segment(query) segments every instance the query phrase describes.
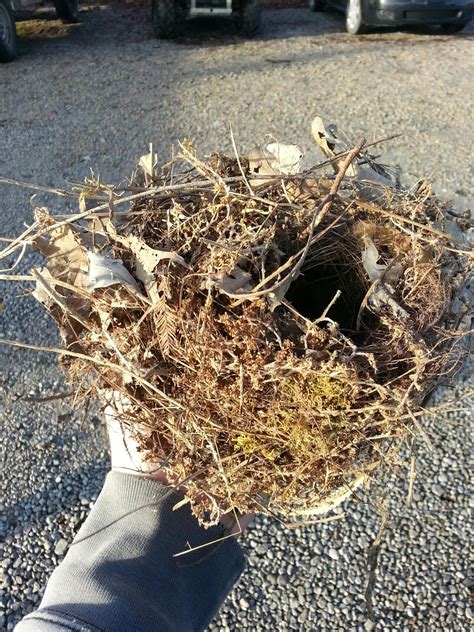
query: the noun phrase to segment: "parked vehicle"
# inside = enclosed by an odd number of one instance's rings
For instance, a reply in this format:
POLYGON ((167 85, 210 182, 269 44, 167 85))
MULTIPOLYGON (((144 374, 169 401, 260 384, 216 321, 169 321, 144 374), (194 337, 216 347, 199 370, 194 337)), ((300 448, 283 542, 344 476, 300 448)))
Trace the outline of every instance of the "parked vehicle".
POLYGON ((455 33, 461 31, 472 18, 474 11, 474 1, 470 0, 309 0, 309 6, 312 11, 321 11, 330 6, 344 12, 347 32, 351 34, 363 33, 369 26, 432 25, 438 25, 445 33, 455 33))
MULTIPOLYGON (((0 62, 8 62, 13 60, 17 55, 17 42, 14 11, 23 10, 40 2, 37 0, 0 0, 0 62)), ((74 23, 78 21, 79 17, 78 0, 53 0, 58 17, 65 23, 74 23)))
POLYGON ((232 16, 236 21, 239 29, 246 37, 251 37, 258 31, 261 21, 261 0, 152 0, 152 22, 154 31, 157 38, 171 38, 179 34, 180 28, 185 19, 202 16, 232 16))
POLYGON ((14 14, 9 0, 0 0, 0 62, 7 62, 12 60, 16 57, 17 51, 17 41, 14 14))

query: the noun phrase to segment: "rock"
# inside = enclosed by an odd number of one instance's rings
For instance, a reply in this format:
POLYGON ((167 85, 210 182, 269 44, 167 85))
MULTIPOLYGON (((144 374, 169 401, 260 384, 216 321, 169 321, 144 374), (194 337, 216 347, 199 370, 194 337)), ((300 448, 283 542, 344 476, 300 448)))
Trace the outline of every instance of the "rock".
POLYGON ((303 624, 307 621, 308 617, 308 610, 304 609, 299 615, 297 619, 298 623, 303 624))
POLYGON ((338 560, 339 558, 339 554, 337 550, 333 548, 330 548, 328 552, 329 557, 334 560, 338 560))
POLYGON ((69 544, 68 541, 63 538, 60 538, 57 542, 54 549, 55 554, 59 557, 60 557, 64 556, 67 550, 69 544))
POLYGON ((277 584, 280 586, 285 586, 288 584, 289 578, 286 574, 282 574, 278 576, 277 580, 277 584))
POLYGON ((291 596, 289 604, 292 611, 296 611, 300 606, 300 604, 298 600, 292 597, 291 596))

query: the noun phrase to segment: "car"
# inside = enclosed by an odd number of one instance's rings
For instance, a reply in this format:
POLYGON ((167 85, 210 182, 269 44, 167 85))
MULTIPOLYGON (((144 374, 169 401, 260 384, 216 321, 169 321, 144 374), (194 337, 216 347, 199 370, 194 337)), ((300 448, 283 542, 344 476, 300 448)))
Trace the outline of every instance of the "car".
MULTIPOLYGON (((15 11, 23 10, 35 4, 39 4, 41 0, 0 0, 0 62, 8 62, 14 60, 17 55, 17 40, 15 22, 15 11)), ((78 0, 54 0, 57 15, 64 23, 74 23, 78 21, 79 17, 78 0)))
POLYGON ((370 26, 433 25, 439 26, 445 33, 455 33, 461 31, 472 18, 474 11, 474 2, 470 0, 309 0, 309 8, 313 11, 321 11, 328 7, 332 7, 345 13, 346 31, 351 34, 359 34, 365 32, 370 26))
POLYGON ((156 37, 162 39, 172 38, 179 35, 181 27, 184 21, 189 18, 204 16, 226 16, 234 18, 241 33, 247 37, 251 37, 257 33, 261 23, 261 0, 152 0, 152 23, 154 31, 156 37))

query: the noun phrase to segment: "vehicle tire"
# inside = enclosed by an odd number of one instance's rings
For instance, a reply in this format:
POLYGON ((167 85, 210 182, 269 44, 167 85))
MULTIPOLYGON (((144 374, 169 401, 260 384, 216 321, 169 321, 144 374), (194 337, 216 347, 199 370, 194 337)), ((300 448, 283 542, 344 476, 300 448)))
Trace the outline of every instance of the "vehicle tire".
POLYGON ((309 9, 313 12, 319 12, 324 11, 325 7, 325 1, 323 0, 309 0, 309 9))
POLYGON ((54 3, 57 15, 62 21, 64 23, 77 23, 79 20, 79 15, 78 0, 54 0, 54 3))
POLYGON ((442 24, 441 23, 440 28, 443 33, 450 34, 454 34, 459 32, 463 30, 467 24, 467 22, 462 22, 464 23, 448 23, 442 24))
POLYGON ((349 34, 354 35, 365 33, 367 29, 363 21, 363 13, 362 0, 349 0, 347 5, 346 12, 346 18, 345 20, 346 30, 349 34))
POLYGON ((9 0, 0 0, 0 62, 9 62, 15 59, 17 55, 17 39, 14 15, 9 0))
POLYGON ((170 39, 177 35, 179 19, 181 14, 176 0, 152 0, 152 24, 154 32, 156 38, 161 39, 170 39))
POLYGON ((238 18, 238 24, 240 32, 246 37, 253 37, 258 31, 261 25, 261 0, 241 0, 240 8, 238 18))

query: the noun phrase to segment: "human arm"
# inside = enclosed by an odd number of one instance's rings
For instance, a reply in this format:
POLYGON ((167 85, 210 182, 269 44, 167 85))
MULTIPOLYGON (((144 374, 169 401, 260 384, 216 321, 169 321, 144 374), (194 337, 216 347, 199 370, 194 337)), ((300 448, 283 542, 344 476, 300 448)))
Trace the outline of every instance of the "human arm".
POLYGON ((119 441, 111 434, 113 467, 89 516, 75 538, 64 560, 54 572, 48 584, 40 608, 21 621, 16 628, 17 632, 61 632, 66 631, 97 632, 188 632, 203 630, 213 618, 244 567, 243 556, 235 537, 226 537, 228 529, 221 525, 205 529, 198 525, 187 504, 173 512, 173 508, 182 498, 181 493, 171 489, 151 474, 144 475, 127 468, 127 458, 133 457, 133 450, 127 449, 122 455, 119 441), (175 557, 190 548, 197 550, 175 557))

